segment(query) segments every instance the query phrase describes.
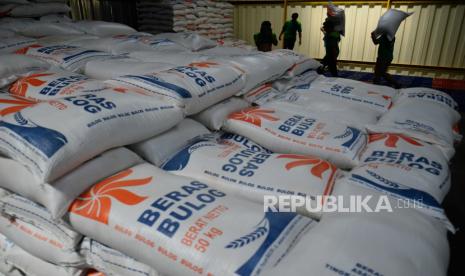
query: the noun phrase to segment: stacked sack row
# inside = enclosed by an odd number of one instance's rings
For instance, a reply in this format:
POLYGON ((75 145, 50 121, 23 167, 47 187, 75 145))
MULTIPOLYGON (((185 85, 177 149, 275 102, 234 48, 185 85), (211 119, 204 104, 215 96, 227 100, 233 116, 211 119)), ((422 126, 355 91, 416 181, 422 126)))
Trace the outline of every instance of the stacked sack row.
MULTIPOLYGON (((440 205, 450 186, 449 161, 460 136, 454 128, 460 117, 454 109, 457 103, 440 91, 422 88, 397 90, 350 80, 318 76, 315 72, 319 62, 286 50, 263 53, 247 47, 217 46, 216 42, 192 33, 167 33, 157 34, 115 32, 98 37, 84 35, 44 37, 21 49, 13 47, 0 57, 0 84, 5 93, 0 93, 0 172, 2 194, 0 199, 1 269, 6 274, 21 273, 28 275, 84 275, 91 267, 108 275, 303 275, 329 275, 354 272, 369 275, 446 275, 448 261, 447 229, 453 230, 440 205), (272 212, 275 203, 264 213, 264 195, 289 195, 327 205, 321 196, 336 195, 346 198, 357 195, 382 196, 394 207, 399 200, 416 203, 412 208, 395 208, 392 212, 366 213, 327 213, 301 205, 295 212, 272 212)), ((376 208, 378 201, 368 201, 369 207, 376 208)), ((102 22, 86 22, 99 26, 102 22)))
POLYGON ((137 7, 139 30, 155 34, 165 32, 195 32, 211 39, 233 38, 233 14, 234 10, 233 5, 222 0, 203 0, 199 1, 185 0, 166 0, 162 1, 138 1, 137 7))

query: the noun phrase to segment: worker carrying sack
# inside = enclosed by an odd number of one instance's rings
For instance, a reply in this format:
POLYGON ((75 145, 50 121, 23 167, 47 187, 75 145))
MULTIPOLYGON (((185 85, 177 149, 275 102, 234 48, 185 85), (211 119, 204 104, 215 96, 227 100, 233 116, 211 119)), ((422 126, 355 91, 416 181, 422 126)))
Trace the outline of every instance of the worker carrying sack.
POLYGON ((37 101, 44 100, 48 100, 67 97, 75 94, 86 93, 95 93, 106 89, 106 85, 102 82, 95 80, 91 80, 84 75, 74 73, 57 68, 53 68, 48 70, 34 73, 20 78, 9 87, 10 94, 37 101))
POLYGON ((129 146, 129 148, 135 152, 144 159, 158 167, 164 163, 169 158, 185 146, 190 143, 191 140, 199 136, 210 134, 210 132, 206 127, 194 120, 186 118, 173 128, 156 136, 135 144, 129 146))
POLYGON ((0 122, 0 151, 26 166, 33 174, 36 180, 49 183, 70 172, 86 161, 109 149, 138 142, 163 132, 180 122, 183 118, 182 110, 171 104, 157 100, 155 97, 143 95, 123 89, 108 90, 95 93, 86 93, 45 102, 39 103, 34 106, 6 116, 0 122))
POLYGON ((24 99, 24 98, 12 95, 6 94, 8 93, 0 93, 0 118, 9 114, 13 114, 25 108, 33 106, 37 104, 39 102, 32 100, 24 99))
POLYGON ((291 275, 318 275, 324 276, 343 275, 425 275, 429 276, 446 275, 449 262, 449 249, 446 232, 443 226, 435 220, 410 209, 398 209, 391 213, 384 211, 377 213, 343 213, 337 212, 325 214, 322 220, 306 235, 277 267, 265 272, 266 275, 274 276, 291 275))
POLYGON ((66 45, 49 44, 49 45, 34 44, 18 50, 15 53, 33 57, 40 59, 54 66, 63 68, 63 69, 78 73, 82 73, 87 62, 94 60, 112 58, 111 54, 104 52, 66 45))
POLYGON ((78 268, 58 266, 43 260, 37 257, 32 255, 8 239, 0 233, 0 257, 12 270, 12 274, 6 274, 10 276, 17 275, 46 276, 56 275, 65 276, 82 276, 86 275, 86 271, 78 268))
POLYGON ((97 184, 77 198, 70 209, 69 218, 72 227, 83 234, 154 268, 163 275, 259 275, 267 267, 272 267, 300 238, 305 232, 316 224, 312 219, 292 213, 263 212, 263 206, 234 197, 220 190, 195 180, 170 174, 149 164, 142 164, 115 175, 97 184))
MULTIPOLYGON (((335 180, 339 173, 336 167, 328 162, 312 156, 295 154, 286 154, 268 153, 259 148, 251 149, 224 140, 206 139, 201 137, 194 142, 182 149, 160 167, 175 174, 193 178, 246 199, 262 204, 266 195, 291 195, 300 197, 304 200, 307 198, 316 204, 317 196, 325 196, 330 194, 335 180)), ((297 212, 307 216, 318 218, 320 214, 313 214, 303 208, 297 212)))
POLYGON ((383 134, 370 134, 367 146, 360 158, 361 164, 392 164, 394 168, 399 170, 398 175, 403 177, 401 183, 405 185, 425 192, 433 197, 437 202, 441 203, 448 192, 450 188, 451 177, 448 162, 439 148, 435 146, 417 139, 409 137, 403 134, 381 133, 383 134), (411 183, 419 183, 423 186, 411 186, 411 183))
POLYGON ((378 22, 378 24, 374 32, 375 36, 379 37, 384 34, 387 36, 388 40, 392 41, 395 37, 395 35, 402 21, 413 13, 409 13, 399 10, 393 9, 389 9, 382 15, 378 22))
POLYGON ((139 262, 134 259, 100 243, 87 237, 85 237, 81 244, 80 253, 85 256, 87 265, 101 272, 106 276, 159 276, 158 272, 149 266, 139 262))
POLYGON ((449 160, 455 152, 453 146, 457 138, 457 134, 453 129, 459 121, 461 117, 457 110, 458 106, 454 99, 444 92, 428 88, 408 88, 401 90, 400 94, 390 111, 384 114, 380 119, 377 124, 368 126, 369 131, 375 133, 393 133, 404 134, 439 146, 449 160))
POLYGON ((230 114, 228 119, 225 123, 223 129, 247 137, 274 152, 278 153, 311 155, 319 157, 328 161, 340 168, 352 168, 358 164, 359 160, 359 155, 366 143, 366 135, 359 129, 335 122, 335 120, 330 118, 321 118, 316 113, 304 112, 291 112, 290 110, 278 109, 265 106, 245 109, 241 111, 230 114))
POLYGON ((334 26, 334 31, 338 32, 342 35, 344 36, 345 34, 345 13, 344 9, 342 9, 333 4, 332 1, 328 1, 327 10, 327 16, 328 16, 325 21, 332 21, 334 26))
POLYGON ((22 248, 45 261, 47 261, 57 265, 77 267, 82 266, 85 262, 83 257, 78 253, 78 245, 82 238, 82 236, 74 231, 62 221, 52 221, 50 213, 42 207, 31 201, 17 195, 13 194, 0 199, 0 208, 1 212, 0 219, 0 232, 22 248))
POLYGON ((73 200, 86 189, 97 182, 118 172, 143 162, 141 158, 126 148, 114 148, 84 163, 77 168, 55 181, 48 183, 36 180, 32 174, 21 164, 13 160, 0 157, 0 187, 14 192, 18 194, 42 205, 50 212, 53 219, 60 219, 66 211, 73 200))
POLYGON ((213 61, 193 63, 157 73, 144 75, 129 75, 116 78, 105 82, 110 85, 127 88, 147 94, 151 93, 155 96, 174 102, 183 107, 186 114, 191 115, 200 112, 208 107, 234 95, 240 91, 244 86, 245 76, 244 72, 224 62, 219 62, 213 61))

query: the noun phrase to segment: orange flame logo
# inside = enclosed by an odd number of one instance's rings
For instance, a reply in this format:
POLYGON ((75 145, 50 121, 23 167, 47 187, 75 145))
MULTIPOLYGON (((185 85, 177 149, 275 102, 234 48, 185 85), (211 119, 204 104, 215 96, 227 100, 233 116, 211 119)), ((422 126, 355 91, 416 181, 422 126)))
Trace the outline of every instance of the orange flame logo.
POLYGON ((140 203, 147 198, 135 194, 123 188, 129 187, 145 185, 151 182, 152 177, 140 179, 126 180, 121 180, 133 173, 132 169, 128 169, 106 179, 98 183, 84 193, 74 201, 70 207, 70 212, 77 214, 102 223, 108 224, 109 215, 111 210, 112 200, 116 200, 127 205, 135 205, 140 203))
POLYGON ((14 52, 16 54, 28 54, 26 53, 30 50, 29 49, 35 48, 39 48, 43 46, 38 44, 35 44, 19 49, 14 52))
POLYGON ((262 119, 264 119, 270 121, 277 121, 280 119, 279 118, 269 115, 275 112, 274 110, 262 109, 258 107, 253 107, 251 108, 247 108, 242 110, 238 112, 231 113, 228 117, 229 119, 238 120, 244 121, 255 125, 259 127, 261 127, 262 119))
POLYGON ((10 94, 11 94, 24 97, 25 96, 28 89, 29 85, 33 86, 38 87, 47 82, 42 80, 38 79, 40 77, 53 75, 52 73, 48 73, 46 74, 34 74, 27 77, 22 78, 18 80, 11 86, 9 90, 10 94))
POLYGON ((206 68, 210 68, 212 66, 218 65, 217 63, 211 62, 192 62, 194 63, 190 63, 189 66, 193 67, 206 68))
POLYGON ((0 106, 1 104, 5 104, 8 106, 3 108, 0 107, 0 116, 5 116, 9 114, 18 112, 25 108, 33 106, 39 102, 31 100, 30 100, 22 98, 17 96, 11 95, 10 97, 13 99, 4 99, 0 98, 0 106))
POLYGON ((423 146, 419 141, 415 139, 402 134, 380 133, 382 134, 370 134, 369 137, 368 142, 370 143, 385 139, 385 146, 392 148, 396 148, 398 140, 403 140, 408 143, 417 146, 423 146))

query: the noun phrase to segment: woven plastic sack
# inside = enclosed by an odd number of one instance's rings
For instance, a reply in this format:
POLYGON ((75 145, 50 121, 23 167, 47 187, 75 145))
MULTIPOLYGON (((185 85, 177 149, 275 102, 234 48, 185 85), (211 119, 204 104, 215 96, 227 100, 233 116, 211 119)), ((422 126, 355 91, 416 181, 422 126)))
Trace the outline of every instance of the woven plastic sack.
MULTIPOLYGON (((335 180, 338 175, 338 171, 336 167, 328 162, 312 156, 293 154, 279 154, 267 153, 260 149, 250 149, 222 139, 219 144, 215 140, 198 138, 198 141, 193 142, 181 150, 164 163, 161 168, 175 174, 194 178, 246 199, 262 204, 266 195, 293 195, 317 201, 316 196, 325 196, 330 194, 335 180)), ((316 217, 320 214, 311 214, 303 208, 300 212, 306 216, 316 217)))
POLYGON ((42 207, 26 199, 16 195, 12 194, 0 200, 0 206, 2 214, 0 217, 0 232, 22 248, 41 259, 57 265, 76 267, 84 265, 85 261, 78 251, 78 244, 81 240, 82 236, 71 229, 65 223, 52 221, 50 213, 42 207))
POLYGON ((1 234, 0 235, 0 255, 4 261, 12 268, 12 274, 7 274, 8 276, 19 275, 48 276, 52 275, 69 276, 85 276, 85 271, 78 268, 57 266, 32 255, 11 241, 1 234))
POLYGON ((57 35, 78 35, 83 34, 83 32, 66 24, 50 22, 44 22, 40 21, 25 28, 21 30, 21 34, 28 37, 34 37, 38 38, 46 36, 57 35))
POLYGON ((381 117, 378 123, 369 127, 370 131, 376 133, 395 133, 404 134, 421 140, 440 145, 444 153, 449 159, 453 156, 454 152, 453 148, 454 142, 457 138, 457 134, 453 129, 459 121, 461 117, 456 110, 457 104, 450 96, 443 92, 427 88, 411 88, 407 89, 402 89, 400 95, 396 101, 392 109, 381 117))
POLYGON ((108 151, 84 163, 74 170, 54 182, 46 183, 35 180, 32 174, 23 166, 19 163, 13 160, 0 157, 0 176, 2 180, 0 187, 7 189, 36 202, 44 206, 50 213, 53 219, 60 219, 66 212, 68 207, 75 198, 86 189, 97 182, 113 174, 143 162, 141 158, 126 148, 116 148, 108 151))
POLYGON ((125 255, 118 251, 104 245, 96 241, 86 237, 82 242, 80 252, 86 259, 86 263, 91 267, 95 268, 106 276, 158 276, 158 272, 149 266, 139 262, 132 258, 125 255))
POLYGON ((51 66, 49 64, 41 60, 25 56, 12 54, 7 55, 0 55, 0 87, 4 87, 15 81, 20 76, 28 74, 32 72, 47 69, 51 66))
POLYGON ((393 164, 399 171, 398 175, 402 176, 402 184, 422 191, 432 196, 437 202, 441 203, 448 192, 451 184, 451 177, 448 162, 439 148, 430 144, 402 134, 396 134, 385 133, 381 134, 370 134, 367 146, 360 158, 362 164, 393 164), (414 186, 417 184, 421 184, 421 186, 414 186), (412 187, 411 183, 416 183, 412 187))
POLYGON ((168 39, 192 51, 197 51, 212 48, 216 46, 216 43, 212 40, 201 36, 195 33, 161 33, 154 36, 158 38, 168 39))
POLYGON ((271 83, 265 83, 243 95, 243 99, 251 104, 258 105, 262 105, 268 102, 272 101, 277 97, 282 94, 281 92, 273 87, 271 83))
POLYGON ((158 73, 146 75, 130 75, 117 78, 104 82, 110 85, 126 87, 135 91, 139 91, 145 93, 151 93, 162 98, 176 103, 182 107, 187 115, 191 115, 200 112, 208 107, 234 95, 244 87, 244 75, 242 71, 223 62, 209 61, 207 62, 192 63, 186 66, 182 66, 158 73))
POLYGON ((70 7, 63 3, 38 3, 34 4, 22 5, 16 7, 12 9, 9 15, 13 17, 38 17, 49 14, 67 13, 71 11, 70 7))
POLYGON ((354 275, 354 273, 364 275, 446 275, 449 261, 449 248, 445 229, 436 221, 413 210, 407 209, 399 209, 391 213, 387 212, 375 213, 332 213, 323 218, 296 246, 281 263, 279 266, 266 272, 269 276, 288 275, 308 275, 309 270, 314 275, 331 276, 336 274, 341 275, 354 275))
POLYGON ((109 149, 138 142, 163 132, 180 122, 183 117, 182 110, 171 104, 157 100, 153 97, 119 89, 115 90, 110 89, 96 93, 86 93, 37 104, 34 106, 6 116, 0 122, 0 150, 26 166, 38 181, 48 182, 53 181, 73 170, 86 161, 109 149))
POLYGON ((342 9, 333 4, 331 0, 327 6, 327 12, 328 18, 325 20, 331 20, 334 24, 334 31, 340 32, 343 35, 345 35, 345 13, 344 9, 342 9))
POLYGON ((389 9, 382 15, 378 22, 378 24, 374 32, 376 36, 381 36, 379 35, 385 34, 389 40, 393 39, 402 21, 413 13, 409 13, 399 10, 393 9, 389 9))
POLYGON ((11 54, 20 49, 27 46, 32 45, 37 42, 36 41, 35 39, 17 35, 18 36, 14 36, 6 38, 2 38, 0 42, 0 54, 11 54))
POLYGON ((159 273, 169 275, 196 275, 200 274, 225 275, 258 275, 267 267, 272 267, 316 221, 293 213, 263 213, 262 205, 241 200, 208 185, 191 179, 173 175, 148 164, 143 164, 120 173, 97 184, 78 198, 71 207, 69 217, 72 226, 80 232, 108 246, 155 268, 159 273), (96 209, 98 203, 102 204, 100 210, 96 209))
POLYGON ((209 58, 206 56, 201 56, 197 54, 188 52, 170 52, 165 51, 161 52, 153 51, 136 51, 128 53, 129 57, 139 60, 142 62, 157 62, 168 63, 173 64, 179 66, 184 66, 196 62, 201 62, 206 60, 209 58))
POLYGON ((40 59, 50 64, 70 71, 79 73, 83 71, 86 63, 92 60, 103 59, 107 59, 112 57, 111 54, 99 51, 85 49, 73 46, 63 45, 57 45, 49 44, 47 47, 39 44, 33 44, 31 46, 17 50, 15 53, 33 57, 40 59))
POLYGON ((273 54, 292 60, 294 64, 286 73, 286 77, 292 78, 316 69, 321 66, 321 63, 315 60, 316 59, 309 58, 301 54, 295 52, 291 50, 284 49, 280 49, 272 52, 273 54))
POLYGON ((16 35, 16 33, 10 30, 2 28, 0 28, 0 38, 5 39, 3 38, 8 38, 12 37, 16 35))
POLYGON ((86 33, 94 35, 101 37, 107 36, 131 34, 137 32, 133 28, 123 24, 113 22, 97 21, 90 21, 84 20, 82 21, 78 21, 73 24, 76 28, 86 33))
POLYGON ((169 130, 163 133, 136 144, 130 145, 130 149, 149 162, 158 167, 174 154, 185 146, 193 139, 199 136, 210 134, 207 128, 201 124, 191 119, 186 118, 177 125, 169 130))
POLYGON ((335 119, 319 117, 317 113, 311 113, 291 112, 288 110, 269 108, 265 106, 245 109, 239 112, 230 114, 223 128, 224 130, 245 136, 274 152, 278 153, 293 154, 300 154, 317 156, 330 162, 341 168, 351 168, 357 165, 359 161, 359 155, 366 143, 366 135, 360 130, 343 124, 337 123, 335 119))
POLYGON ((317 74, 317 72, 313 70, 311 70, 291 78, 284 77, 277 80, 273 82, 272 83, 273 88, 281 92, 286 92, 291 89, 297 88, 301 89, 301 90, 310 88, 312 82, 320 77, 322 75, 317 74))
POLYGON ((116 59, 112 59, 91 61, 86 64, 84 71, 86 75, 92 78, 102 80, 107 80, 130 74, 133 75, 140 75, 152 73, 156 73, 170 69, 177 66, 172 64, 167 63, 157 62, 142 62, 135 59, 129 58, 118 58, 116 59))
POLYGON ((42 71, 20 78, 10 86, 9 91, 10 94, 37 101, 44 100, 49 100, 58 98, 62 98, 82 93, 95 93, 106 89, 105 83, 95 80, 91 80, 86 76, 54 68, 46 71, 42 71))
POLYGON ((192 118, 198 121, 207 127, 212 130, 219 130, 223 125, 229 114, 233 112, 236 112, 250 106, 248 102, 242 99, 233 97, 225 100, 208 108, 205 110, 193 116, 192 118))

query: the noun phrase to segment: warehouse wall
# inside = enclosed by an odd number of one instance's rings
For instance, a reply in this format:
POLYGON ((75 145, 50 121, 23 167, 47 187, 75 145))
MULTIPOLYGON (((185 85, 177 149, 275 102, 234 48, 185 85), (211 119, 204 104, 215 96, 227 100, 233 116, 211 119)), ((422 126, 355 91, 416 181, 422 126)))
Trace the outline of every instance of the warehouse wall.
MULTIPOLYGON (((414 12, 400 27, 397 33, 393 63, 415 65, 439 66, 444 67, 465 68, 465 4, 455 5, 439 5, 395 5, 391 7, 409 12, 414 12)), ((375 28, 379 18, 386 10, 385 5, 362 5, 339 5, 346 12, 346 36, 342 38, 340 45, 341 51, 339 58, 343 60, 370 62, 375 62, 377 48, 371 41, 370 34, 375 28)), ((275 33, 279 33, 283 23, 283 6, 279 4, 237 4, 235 8, 235 36, 253 44, 253 33, 258 32, 262 20, 271 20, 275 33)), ((326 16, 326 8, 322 5, 291 4, 288 5, 287 18, 294 12, 298 12, 303 28, 302 45, 296 47, 295 51, 317 58, 324 57, 323 35, 320 28, 326 16)), ((419 75, 465 79, 465 72, 442 72, 438 75, 430 70, 401 70, 393 73, 413 75, 419 75)), ((364 71, 371 70, 371 66, 360 65, 352 68, 364 71)))
POLYGON ((69 4, 72 10, 72 18, 76 20, 101 20, 122 23, 137 28, 137 22, 136 1, 116 0, 69 0, 69 4))

